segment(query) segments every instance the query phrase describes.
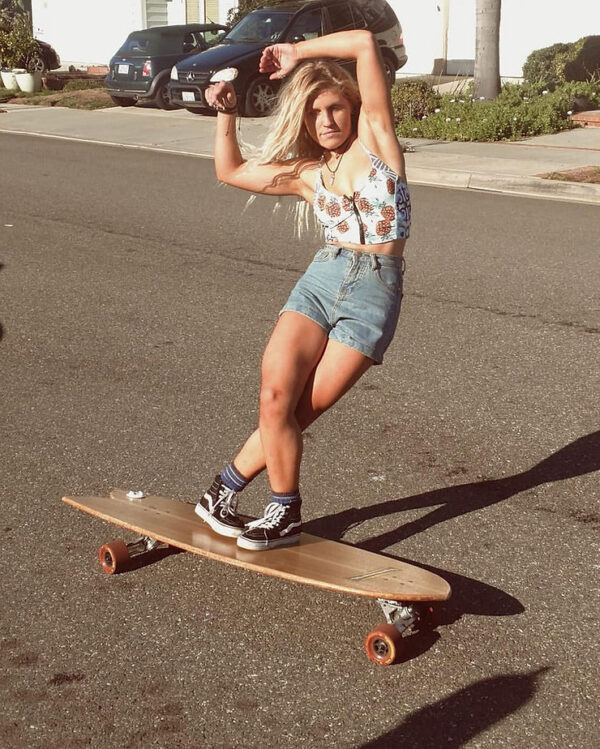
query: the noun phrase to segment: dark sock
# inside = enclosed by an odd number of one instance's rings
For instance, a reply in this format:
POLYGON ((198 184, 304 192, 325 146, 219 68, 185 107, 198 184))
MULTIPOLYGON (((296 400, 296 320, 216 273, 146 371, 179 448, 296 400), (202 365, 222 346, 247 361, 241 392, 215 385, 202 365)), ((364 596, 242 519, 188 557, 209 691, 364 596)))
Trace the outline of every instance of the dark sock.
POLYGON ((229 463, 223 470, 220 475, 222 483, 230 489, 236 492, 242 491, 248 484, 250 480, 243 476, 235 467, 233 463, 229 463))
POLYGON ((299 490, 295 490, 297 491, 291 492, 281 493, 271 492, 271 502, 275 502, 287 506, 298 503, 298 506, 301 502, 299 490))

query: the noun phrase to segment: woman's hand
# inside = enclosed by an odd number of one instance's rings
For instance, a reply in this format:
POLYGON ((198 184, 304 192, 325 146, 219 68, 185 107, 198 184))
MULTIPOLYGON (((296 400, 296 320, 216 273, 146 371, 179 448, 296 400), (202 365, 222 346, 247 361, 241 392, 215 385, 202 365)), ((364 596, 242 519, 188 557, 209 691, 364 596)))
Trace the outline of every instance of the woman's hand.
POLYGON ((296 45, 290 43, 272 45, 264 49, 259 64, 259 72, 264 73, 270 73, 269 78, 273 80, 284 78, 295 69, 299 61, 296 45))
POLYGON ((205 91, 205 97, 208 104, 215 109, 223 111, 231 111, 237 109, 237 98, 234 87, 230 82, 220 81, 208 87, 205 91))

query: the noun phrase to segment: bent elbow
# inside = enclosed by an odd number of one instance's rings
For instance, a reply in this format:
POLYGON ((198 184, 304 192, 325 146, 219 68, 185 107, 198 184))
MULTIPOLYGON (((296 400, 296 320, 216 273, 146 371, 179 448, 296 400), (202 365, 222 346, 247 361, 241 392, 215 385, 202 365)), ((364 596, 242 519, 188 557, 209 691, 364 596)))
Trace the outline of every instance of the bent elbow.
POLYGON ((357 35, 357 45, 360 45, 361 49, 370 50, 378 47, 374 34, 370 30, 366 29, 360 29, 355 32, 357 35))

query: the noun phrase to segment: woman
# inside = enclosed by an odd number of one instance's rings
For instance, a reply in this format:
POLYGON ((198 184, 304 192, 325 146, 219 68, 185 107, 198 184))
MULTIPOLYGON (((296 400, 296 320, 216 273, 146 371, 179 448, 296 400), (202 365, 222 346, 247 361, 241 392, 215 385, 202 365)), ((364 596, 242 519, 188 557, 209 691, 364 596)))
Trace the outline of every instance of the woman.
POLYGON ((256 551, 299 541, 301 525, 299 474, 302 451, 302 431, 346 393, 373 364, 380 364, 394 333, 402 300, 403 252, 410 225, 410 206, 403 154, 395 134, 389 90, 376 41, 368 31, 347 31, 293 44, 277 44, 264 49, 259 68, 273 79, 284 79, 297 68, 292 78, 283 85, 275 123, 260 160, 243 161, 235 136, 236 95, 231 83, 218 82, 206 90, 207 102, 218 110, 215 149, 216 174, 220 181, 255 193, 298 196, 312 206, 324 228, 326 242, 292 292, 279 317, 263 356, 259 425, 234 460, 218 475, 195 510, 219 534, 237 538, 238 546, 256 551), (263 517, 245 526, 236 512, 237 494, 266 467, 272 494, 263 517), (358 85, 341 67, 323 58, 355 59, 358 85))

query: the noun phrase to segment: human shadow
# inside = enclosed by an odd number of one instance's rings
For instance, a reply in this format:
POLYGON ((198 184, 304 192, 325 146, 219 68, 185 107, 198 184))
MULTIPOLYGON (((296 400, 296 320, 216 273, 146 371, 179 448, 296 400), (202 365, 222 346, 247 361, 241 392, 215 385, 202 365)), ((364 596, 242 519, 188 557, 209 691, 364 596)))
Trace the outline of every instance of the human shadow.
MULTIPOLYGON (((346 532, 369 520, 410 510, 434 506, 435 509, 418 519, 395 527, 384 533, 353 545, 374 552, 383 553, 385 549, 438 524, 493 505, 534 487, 590 473, 600 469, 600 430, 580 438, 562 448, 528 470, 502 479, 494 479, 442 488, 409 497, 391 500, 362 508, 353 508, 304 523, 304 531, 333 540, 342 540, 346 532)), ((465 613, 490 616, 512 616, 523 612, 523 606, 518 600, 499 589, 477 580, 421 564, 423 568, 441 576, 450 584, 453 592, 451 599, 436 606, 436 622, 441 625, 453 623, 465 613)), ((411 563, 415 563, 388 553, 383 555, 411 563)))
POLYGON ((352 508, 305 523, 303 528, 306 532, 340 541, 347 531, 369 520, 410 510, 435 506, 434 510, 412 522, 406 523, 355 545, 371 551, 379 552, 412 536, 436 525, 474 511, 483 509, 523 492, 544 484, 560 481, 600 470, 600 430, 575 440, 526 471, 501 479, 493 479, 441 488, 408 497, 391 500, 362 508, 352 508))
POLYGON ((480 681, 456 692, 446 698, 426 706, 404 719, 396 728, 376 739, 361 745, 361 749, 393 749, 416 746, 422 749, 458 749, 467 745, 475 737, 512 713, 516 712, 531 700, 537 689, 539 679, 550 668, 542 668, 528 673, 507 674, 480 681))

